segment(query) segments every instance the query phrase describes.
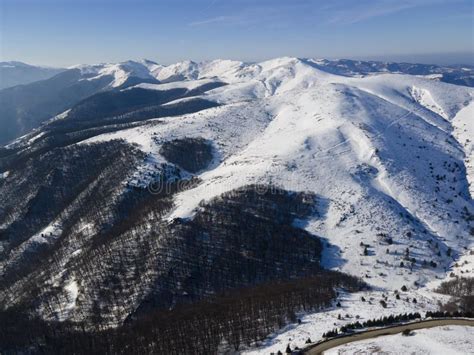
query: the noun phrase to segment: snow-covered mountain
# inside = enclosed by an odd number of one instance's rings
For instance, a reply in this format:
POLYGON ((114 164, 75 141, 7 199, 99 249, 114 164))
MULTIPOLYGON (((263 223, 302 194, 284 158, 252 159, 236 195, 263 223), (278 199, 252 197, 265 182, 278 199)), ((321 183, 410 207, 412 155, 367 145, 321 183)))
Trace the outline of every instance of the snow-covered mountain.
POLYGON ((0 144, 5 144, 37 127, 46 120, 61 113, 82 100, 99 92, 122 88, 140 83, 155 83, 159 82, 150 74, 149 66, 154 67, 150 62, 139 62, 129 61, 115 64, 81 65, 72 67, 62 71, 56 75, 44 80, 35 81, 29 84, 7 88, 0 91, 0 144))
POLYGON ((35 81, 47 79, 65 70, 58 68, 52 68, 30 65, 22 62, 14 61, 10 61, 6 62, 0 62, 0 90, 6 88, 21 85, 28 84, 35 81))
MULTIPOLYGON (((0 76, 3 87, 11 86, 9 73, 24 72, 28 77, 22 86, 0 90, 0 144, 5 144, 37 127, 46 120, 63 112, 80 101, 98 92, 121 89, 142 83, 163 83, 189 81, 200 79, 217 79, 226 82, 245 81, 242 79, 255 77, 256 71, 261 70, 257 64, 228 60, 217 60, 198 63, 191 61, 185 61, 169 65, 162 65, 146 59, 138 61, 128 61, 120 63, 105 63, 93 65, 78 65, 65 69, 52 69, 30 66, 17 62, 0 63, 0 76), (36 75, 36 71, 44 74, 36 75)), ((468 86, 474 86, 474 69, 468 66, 460 67, 441 67, 433 65, 398 63, 366 62, 347 60, 328 61, 324 60, 305 59, 300 61, 321 71, 338 75, 358 77, 383 73, 394 73, 416 75, 433 80, 468 86)))
POLYGON ((155 63, 147 60, 143 60, 139 62, 133 61, 128 61, 115 64, 108 63, 96 65, 78 65, 68 68, 71 70, 78 69, 83 77, 87 77, 87 80, 92 81, 98 80, 104 77, 110 78, 111 80, 107 87, 112 88, 122 87, 126 85, 130 85, 130 81, 144 81, 157 82, 153 72, 158 65, 155 63))
MULTIPOLYGON (((472 212, 473 147, 468 137, 472 137, 473 97, 474 90, 408 75, 388 74, 359 78, 349 78, 326 73, 297 58, 280 58, 271 61, 245 66, 231 62, 210 64, 202 70, 193 69, 193 78, 210 77, 225 64, 225 80, 230 84, 208 92, 202 97, 220 103, 220 107, 185 116, 172 117, 156 127, 141 127, 92 138, 84 143, 121 139, 137 145, 155 161, 162 161, 159 153, 160 143, 172 137, 203 137, 213 142, 219 154, 219 165, 199 175, 202 182, 196 187, 175 196, 176 207, 167 218, 190 218, 201 201, 250 183, 274 183, 288 190, 313 191, 328 203, 325 217, 308 222, 307 229, 315 234, 326 236, 331 243, 339 247, 339 259, 345 259, 340 268, 348 272, 356 270, 358 275, 369 274, 376 285, 398 287, 407 282, 425 284, 451 263, 440 257, 438 269, 422 268, 416 273, 398 266, 406 248, 412 245, 412 252, 420 262, 436 258, 435 245, 445 251, 450 247, 459 254, 472 245, 469 216, 472 212), (362 242, 372 246, 377 257, 365 258, 358 245, 362 242), (385 253, 388 238, 396 238, 400 244, 389 253, 385 253), (387 276, 381 277, 375 273, 378 268, 387 276)), ((183 71, 190 74, 188 64, 183 71)), ((158 91, 163 84, 152 87, 158 91)))
MULTIPOLYGON (((313 267, 336 270, 361 278, 373 288, 364 294, 368 300, 407 287, 406 296, 417 296, 417 304, 393 297, 386 307, 360 302, 360 295, 341 295, 345 313, 359 312, 367 319, 375 315, 436 309, 439 297, 432 292, 436 280, 448 277, 452 265, 473 250, 474 136, 474 88, 442 82, 431 69, 406 75, 404 65, 379 65, 377 70, 360 69, 374 65, 283 57, 259 63, 218 60, 198 64, 190 61, 164 66, 148 61, 75 67, 77 83, 102 82, 92 93, 61 108, 63 112, 0 151, 0 267, 4 276, 0 305, 4 308, 17 306, 48 320, 88 321, 100 308, 105 326, 116 326, 157 306, 169 306, 229 288, 303 274, 313 267), (258 257, 252 243, 274 234, 275 254, 258 257), (290 193, 283 200, 260 191, 262 197, 244 191, 249 186, 269 187, 290 193), (257 277, 225 283, 235 267, 257 277), (278 239, 280 230, 299 237, 295 240, 278 239), (225 243, 234 243, 239 250, 230 256, 225 243), (40 301, 30 301, 30 285, 43 285, 31 291, 40 301), (253 227, 240 233, 235 231, 246 221, 253 227), (269 273, 267 263, 279 266, 269 273), (313 237, 321 243, 322 251, 314 243, 313 237), (274 208, 290 215, 274 214, 274 208), (307 204, 316 201, 310 213, 307 204), (288 258, 282 266, 277 259, 288 258), (238 213, 250 213, 245 219, 238 213)), ((307 316, 301 332, 292 333, 294 345, 301 346, 306 332, 328 322, 342 324, 350 320, 337 320, 338 309, 307 316)), ((282 350, 283 332, 259 350, 263 352, 282 350)))
POLYGON ((435 80, 441 81, 454 84, 474 87, 474 67, 470 65, 444 66, 422 64, 367 61, 348 60, 344 59, 336 60, 330 60, 322 59, 316 60, 310 59, 309 61, 322 69, 335 74, 349 76, 365 75, 381 73, 395 73, 415 75, 428 76, 435 80))

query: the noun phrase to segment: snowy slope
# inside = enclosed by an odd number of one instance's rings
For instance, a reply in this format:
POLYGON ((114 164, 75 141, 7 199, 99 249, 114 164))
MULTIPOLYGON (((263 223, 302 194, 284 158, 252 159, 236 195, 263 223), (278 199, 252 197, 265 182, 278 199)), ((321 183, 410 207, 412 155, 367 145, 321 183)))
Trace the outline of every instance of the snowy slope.
POLYGON ((322 335, 329 330, 341 327, 357 321, 364 322, 368 320, 377 319, 386 316, 417 312, 436 311, 438 308, 437 302, 447 299, 441 295, 433 293, 428 294, 420 292, 400 292, 401 299, 396 299, 392 293, 377 291, 369 292, 361 292, 354 294, 342 292, 338 300, 341 304, 341 307, 334 306, 326 311, 309 314, 302 314, 298 316, 301 320, 301 324, 291 324, 277 333, 270 335, 260 346, 245 350, 244 354, 248 355, 253 354, 268 354, 272 352, 276 353, 280 351, 283 353, 289 343, 292 349, 297 347, 301 348, 305 346, 305 343, 309 337, 313 342, 323 340, 322 335), (383 296, 387 297, 387 307, 383 308, 379 303, 383 296), (417 305, 412 302, 413 296, 417 299, 417 305), (361 302, 362 296, 367 301, 361 302))
POLYGON ((381 337, 374 339, 361 341, 334 348, 324 353, 326 355, 337 355, 361 353, 379 353, 402 354, 424 354, 428 355, 463 354, 468 354, 472 352, 472 343, 469 339, 474 337, 474 327, 452 326, 445 326, 428 329, 418 330, 411 336, 404 336, 400 334, 381 337))
POLYGON ((395 63, 375 61, 365 61, 345 59, 328 60, 326 59, 308 59, 307 62, 325 71, 344 76, 353 76, 357 77, 383 73, 392 73, 407 74, 421 76, 427 79, 472 87, 474 86, 474 67, 471 65, 457 65, 445 67, 436 65, 424 64, 402 63, 395 63))
POLYGON ((215 79, 199 79, 197 80, 185 81, 181 81, 165 83, 156 84, 144 83, 139 84, 126 89, 125 90, 136 88, 151 90, 165 91, 177 88, 184 88, 188 90, 192 90, 204 85, 217 82, 215 79))
POLYGON ((136 78, 152 80, 156 78, 152 74, 152 72, 158 64, 147 61, 138 62, 134 61, 127 61, 116 64, 112 63, 92 65, 79 65, 70 67, 69 69, 79 69, 82 75, 87 76, 87 80, 96 80, 108 76, 114 78, 108 87, 115 88, 121 86, 130 78, 134 77, 136 78))
POLYGON ((166 66, 161 65, 157 65, 151 68, 151 72, 154 77, 163 82, 189 80, 217 78, 228 82, 236 80, 236 76, 243 75, 242 71, 254 66, 254 65, 232 60, 213 60, 199 63, 191 61, 186 61, 180 62, 166 66))
POLYGON ((452 122, 454 129, 454 136, 457 140, 459 144, 463 146, 465 153, 464 161, 467 172, 467 178, 469 182, 469 190, 472 199, 474 196, 474 134, 474 103, 470 102, 467 106, 460 110, 453 119, 452 122))
POLYGON ((47 79, 65 70, 63 69, 30 65, 22 62, 14 61, 7 62, 0 62, 0 90, 6 88, 30 83, 35 81, 47 79))
POLYGON ((398 288, 405 284, 423 284, 437 275, 443 274, 450 261, 436 255, 452 248, 455 255, 472 246, 466 212, 473 213, 464 161, 471 153, 457 140, 456 127, 469 124, 470 114, 463 112, 472 100, 474 90, 408 75, 386 74, 361 78, 349 78, 326 73, 296 58, 280 58, 257 64, 239 65, 232 63, 214 63, 212 67, 231 66, 227 78, 231 85, 211 90, 204 97, 220 102, 223 106, 194 114, 166 119, 161 124, 95 137, 91 141, 123 138, 139 145, 158 160, 160 143, 178 137, 203 137, 213 141, 218 148, 220 161, 214 168, 201 174, 202 183, 195 188, 179 194, 175 202, 176 208, 168 218, 191 218, 201 200, 207 200, 221 193, 253 182, 277 184, 291 190, 312 191, 320 196, 325 215, 306 222, 306 230, 328 239, 334 247, 326 256, 326 265, 357 275, 366 277, 368 282, 383 287, 398 288), (416 262, 413 271, 408 260, 401 268, 407 246, 416 262), (361 241, 369 246, 369 255, 364 257, 361 241), (437 268, 425 267, 423 261, 437 262, 437 268), (388 245, 387 238, 393 238, 393 244, 388 245))
POLYGON ((157 79, 161 81, 170 80, 176 80, 178 79, 183 80, 187 79, 188 80, 197 79, 199 75, 198 72, 198 64, 192 61, 184 61, 161 68, 161 70, 155 70, 155 74, 157 79))
MULTIPOLYGON (((151 182, 151 172, 157 164, 167 162, 159 151, 164 142, 185 137, 204 138, 212 143, 216 153, 210 168, 197 174, 201 183, 176 195, 173 209, 166 217, 170 222, 177 218, 192 218, 199 208, 199 204, 223 193, 252 183, 273 184, 288 190, 314 192, 318 197, 318 215, 300 222, 303 228, 327 241, 322 263, 327 267, 361 277, 375 288, 365 298, 373 297, 374 303, 361 303, 361 294, 340 296, 344 313, 361 315, 366 319, 385 315, 437 309, 437 301, 445 297, 433 294, 434 283, 446 278, 459 258, 474 249, 471 232, 474 207, 472 200, 473 184, 474 89, 440 82, 427 77, 386 73, 367 76, 343 76, 328 72, 318 62, 285 57, 258 63, 250 63, 222 60, 200 63, 188 61, 166 66, 147 61, 78 67, 90 80, 112 75, 111 87, 121 87, 131 76, 157 80, 159 84, 138 84, 141 89, 162 91, 178 88, 194 89, 204 84, 223 82, 229 84, 208 91, 198 97, 221 104, 220 106, 185 115, 152 119, 137 127, 95 136, 79 143, 83 144, 121 139, 138 146, 147 156, 123 187, 133 185, 145 186, 151 182), (419 299, 416 304, 392 297, 386 309, 377 304, 382 294, 399 290, 403 285, 409 289, 406 297, 419 299)), ((327 312, 306 315, 301 326, 274 335, 256 351, 263 353, 280 349, 289 337, 295 340, 293 346, 302 346, 308 335, 315 341, 335 323, 339 326, 354 319, 337 320, 340 309, 332 309, 327 312)), ((74 280, 70 280, 69 292, 74 302, 74 280)), ((171 105, 191 98, 184 98, 166 104, 171 105)))

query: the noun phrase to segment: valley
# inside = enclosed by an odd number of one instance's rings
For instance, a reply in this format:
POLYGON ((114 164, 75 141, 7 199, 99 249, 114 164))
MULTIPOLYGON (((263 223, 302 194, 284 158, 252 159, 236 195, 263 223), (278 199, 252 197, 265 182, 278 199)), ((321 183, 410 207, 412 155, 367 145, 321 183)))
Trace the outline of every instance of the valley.
MULTIPOLYGON (((461 276, 471 277, 474 227, 472 117, 474 90, 467 81, 453 83, 454 69, 321 60, 284 57, 256 63, 221 60, 198 63, 187 61, 165 66, 149 61, 74 67, 48 80, 2 90, 0 97, 13 111, 27 104, 23 128, 2 138, 5 145, 0 152, 0 307, 6 320, 11 312, 41 345, 46 341, 38 329, 58 326, 59 337, 46 332, 56 346, 80 350, 90 335, 105 351, 131 331, 141 335, 133 346, 142 350, 174 348, 189 352, 194 343, 201 351, 283 352, 288 344, 301 348, 308 338, 317 342, 325 332, 352 322, 405 313, 437 311, 450 297, 434 291, 441 282, 461 276), (264 298, 276 300, 259 327, 246 323, 250 332, 236 331, 239 323, 257 316, 264 298), (190 339, 174 345, 149 341, 154 336, 166 337, 166 332, 187 333, 190 339), (328 286, 322 290, 314 285, 315 298, 308 296, 301 281, 315 278, 328 286), (215 317, 212 304, 223 310, 242 309, 241 319, 215 317), (50 86, 53 81, 57 91, 47 91, 57 102, 47 97, 33 104, 29 95, 50 86), (161 327, 175 317, 188 320, 194 330, 161 327), (248 310, 239 305, 239 291, 260 306, 248 310), (288 302, 271 289, 285 290, 300 302, 288 302), (63 344, 61 338, 77 334, 77 344, 63 344), (215 324, 238 324, 220 333, 215 324)), ((19 350, 31 341, 15 333, 17 344, 6 351, 19 350)))

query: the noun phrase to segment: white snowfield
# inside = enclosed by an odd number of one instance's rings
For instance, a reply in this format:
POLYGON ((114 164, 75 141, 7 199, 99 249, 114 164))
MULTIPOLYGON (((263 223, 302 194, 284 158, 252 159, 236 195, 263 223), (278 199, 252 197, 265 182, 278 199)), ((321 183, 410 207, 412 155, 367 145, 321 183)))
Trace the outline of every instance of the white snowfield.
POLYGON ((67 68, 70 69, 79 69, 83 75, 87 75, 89 77, 83 80, 96 80, 106 76, 111 76, 115 79, 108 85, 113 88, 118 87, 125 83, 129 77, 137 77, 143 79, 155 79, 150 70, 157 64, 144 61, 139 62, 131 61, 127 61, 122 63, 112 64, 111 63, 92 65, 78 65, 67 68))
POLYGON ((150 90, 155 90, 160 91, 169 90, 177 88, 181 88, 189 90, 195 89, 207 84, 218 82, 217 80, 213 79, 196 79, 198 80, 186 81, 182 81, 165 83, 155 84, 142 83, 126 89, 124 90, 129 90, 135 88, 140 88, 150 90))
POLYGON ((423 314, 427 311, 434 311, 438 309, 437 301, 448 299, 444 296, 430 292, 418 291, 400 292, 400 299, 396 299, 393 293, 377 290, 352 294, 341 292, 338 299, 342 307, 333 307, 322 312, 298 315, 302 324, 291 324, 274 334, 270 335, 266 341, 254 348, 243 351, 245 355, 255 354, 264 355, 280 351, 284 353, 288 344, 293 350, 297 347, 303 348, 308 338, 314 343, 322 339, 322 335, 328 331, 358 321, 362 323, 368 320, 380 318, 386 316, 415 312, 417 311, 423 314), (383 308, 379 302, 387 295, 387 307, 383 308), (417 303, 413 305, 413 298, 417 299, 417 303))
POLYGON ((474 327, 462 326, 444 326, 433 328, 414 331, 412 335, 406 337, 401 334, 385 336, 369 340, 360 341, 337 347, 325 352, 324 355, 369 354, 380 354, 403 355, 408 354, 425 355, 464 355, 473 353, 474 327))
MULTIPOLYGON (((382 74, 363 77, 347 77, 331 74, 316 68, 312 61, 293 58, 279 58, 256 64, 248 64, 232 61, 215 61, 203 63, 185 62, 166 67, 155 65, 153 75, 160 80, 179 77, 181 81, 153 86, 142 84, 142 88, 156 89, 161 85, 190 88, 202 80, 218 80, 229 84, 207 92, 201 97, 223 105, 193 114, 160 119, 160 125, 152 120, 148 125, 99 136, 85 142, 102 141, 120 138, 139 145, 150 157, 147 162, 163 161, 158 152, 163 142, 180 137, 202 137, 212 141, 217 151, 216 161, 212 168, 199 174, 202 184, 176 195, 174 211, 167 218, 192 218, 201 200, 208 200, 226 191, 253 183, 275 184, 289 190, 312 191, 319 196, 318 214, 303 223, 304 228, 327 241, 331 246, 325 249, 323 260, 324 266, 358 276, 382 292, 392 291, 405 285, 419 295, 431 292, 424 285, 431 281, 444 278, 459 256, 473 251, 472 222, 468 218, 474 214, 473 189, 474 89, 435 81, 428 77, 393 74, 382 74)), ((426 303, 426 310, 436 304, 435 297, 426 303)), ((419 311, 420 305, 411 304, 410 309, 419 311)), ((376 302, 374 309, 381 311, 380 305, 376 302)), ((392 315, 402 310, 394 307, 392 315)))

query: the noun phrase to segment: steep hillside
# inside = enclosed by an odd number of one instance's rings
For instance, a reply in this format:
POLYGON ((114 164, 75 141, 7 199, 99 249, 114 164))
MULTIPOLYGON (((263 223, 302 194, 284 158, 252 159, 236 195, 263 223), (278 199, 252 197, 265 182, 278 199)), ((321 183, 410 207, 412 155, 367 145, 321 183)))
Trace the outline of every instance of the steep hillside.
POLYGON ((121 138, 140 145, 160 161, 159 142, 171 136, 201 136, 215 143, 220 155, 220 164, 199 176, 203 183, 176 196, 176 208, 168 218, 191 217, 200 201, 250 182, 274 183, 292 190, 313 191, 327 199, 327 209, 324 221, 310 221, 307 228, 315 233, 326 236, 341 249, 336 258, 331 257, 327 264, 371 277, 376 284, 384 286, 389 278, 394 288, 408 282, 422 284, 444 270, 450 261, 436 255, 451 248, 457 254, 470 247, 469 223, 473 212, 465 161, 470 161, 472 154, 456 139, 456 121, 472 100, 473 90, 410 76, 388 74, 363 78, 345 78, 324 73, 296 59, 280 59, 255 65, 253 77, 209 92, 204 98, 222 103, 222 107, 197 114, 171 119, 158 126, 118 132, 110 136, 96 137, 93 141, 121 138), (410 261, 404 268, 399 266, 405 257, 407 247, 415 260, 416 273, 412 272, 410 261), (370 256, 364 257, 360 242, 370 245, 370 256), (438 264, 437 268, 424 267, 432 260, 438 264), (378 269, 387 276, 381 277, 373 272, 378 269))
MULTIPOLYGON (((22 86, 0 90, 0 144, 4 144, 38 127, 47 120, 61 113, 77 103, 99 92, 118 90, 140 84, 148 84, 187 82, 220 81, 228 83, 239 83, 247 85, 249 80, 255 79, 261 71, 266 71, 265 63, 247 63, 229 60, 216 60, 198 63, 191 61, 185 61, 165 66, 148 60, 90 65, 77 65, 64 70, 56 70, 29 66, 19 62, 8 62, 0 63, 0 77, 2 82, 9 82, 9 71, 41 70, 48 73, 41 76, 32 75, 32 79, 24 82, 22 86), (52 77, 59 73, 58 77, 52 77)), ((304 59, 299 61, 307 66, 329 73, 351 77, 358 77, 383 73, 395 73, 415 75, 439 81, 472 87, 474 82, 474 69, 469 66, 444 67, 422 64, 370 62, 347 60, 324 60, 304 59)), ((231 95, 239 95, 243 88, 233 91, 231 95)), ((245 90, 259 88, 250 87, 245 90)), ((11 86, 5 84, 3 88, 11 86)))
POLYGON ((433 80, 470 87, 474 87, 474 67, 470 65, 444 66, 423 64, 403 63, 372 61, 360 61, 343 59, 337 60, 330 60, 321 59, 317 60, 308 60, 308 62, 323 70, 328 71, 335 74, 349 76, 366 75, 382 73, 396 73, 425 76, 433 80))
POLYGON ((92 66, 81 66, 73 67, 47 79, 38 81, 28 84, 0 90, 0 144, 4 144, 38 127, 47 120, 65 111, 82 100, 101 91, 112 90, 142 83, 155 83, 159 82, 148 72, 148 67, 143 64, 132 61, 118 64, 104 64, 92 66))
POLYGON ((56 68, 52 68, 30 65, 22 62, 14 61, 7 62, 0 62, 0 90, 10 87, 28 84, 32 82, 47 79, 65 70, 64 69, 56 68))
MULTIPOLYGON (((77 75, 88 75, 78 82, 104 83, 100 90, 62 108, 68 110, 0 151, 0 223, 1 309, 24 310, 42 321, 59 322, 87 327, 142 326, 140 322, 155 311, 200 301, 224 292, 276 282, 292 282, 335 270, 360 278, 371 287, 362 297, 340 290, 324 302, 328 312, 310 314, 292 336, 300 347, 304 335, 318 324, 346 324, 351 318, 337 318, 338 309, 329 308, 334 296, 347 314, 361 311, 362 320, 374 315, 436 309, 439 298, 433 292, 432 281, 446 277, 454 263, 473 248, 473 173, 472 116, 474 88, 444 83, 404 65, 386 67, 388 71, 416 71, 415 75, 385 73, 355 74, 362 64, 343 73, 328 69, 329 62, 291 58, 279 58, 252 64, 221 60, 202 63, 184 62, 165 67, 149 61, 75 68, 77 75), (386 296, 403 289, 403 298, 386 296), (383 297, 385 308, 373 301, 383 297)), ((283 351, 280 339, 289 338, 284 332, 267 341, 258 351, 283 351)), ((275 328, 268 326, 245 345, 254 346, 275 328)), ((291 319, 278 320, 281 327, 291 319)))

